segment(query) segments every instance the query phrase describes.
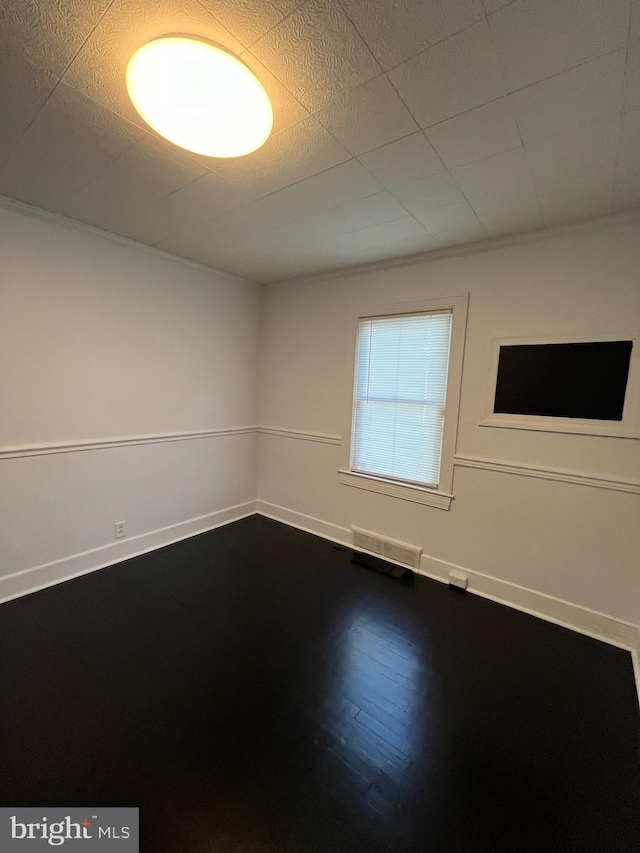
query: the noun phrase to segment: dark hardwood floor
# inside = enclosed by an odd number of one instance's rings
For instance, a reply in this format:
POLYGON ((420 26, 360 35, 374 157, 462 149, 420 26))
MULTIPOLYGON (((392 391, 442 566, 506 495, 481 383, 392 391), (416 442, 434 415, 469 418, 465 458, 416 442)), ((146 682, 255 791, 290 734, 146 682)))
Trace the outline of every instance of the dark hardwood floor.
POLYGON ((423 853, 546 853, 627 853, 640 850, 640 718, 629 653, 477 597, 460 595, 422 577, 410 589, 349 562, 351 553, 335 550, 329 542, 257 516, 0 606, 0 805, 139 805, 143 850, 152 853, 266 853, 416 851, 423 853))

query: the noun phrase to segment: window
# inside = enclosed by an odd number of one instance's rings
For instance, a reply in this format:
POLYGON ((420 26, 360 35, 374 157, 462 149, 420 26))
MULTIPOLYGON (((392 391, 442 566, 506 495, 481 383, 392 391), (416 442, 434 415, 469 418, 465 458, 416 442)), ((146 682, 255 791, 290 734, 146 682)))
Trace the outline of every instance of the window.
POLYGON ((348 386, 345 386, 345 433, 352 437, 343 450, 339 479, 341 484, 441 509, 448 510, 453 499, 452 488, 468 297, 463 296, 389 305, 369 305, 353 312, 352 319, 348 386))
POLYGON ((351 470, 382 476, 437 488, 439 481, 452 320, 451 311, 360 319, 357 338, 351 470))

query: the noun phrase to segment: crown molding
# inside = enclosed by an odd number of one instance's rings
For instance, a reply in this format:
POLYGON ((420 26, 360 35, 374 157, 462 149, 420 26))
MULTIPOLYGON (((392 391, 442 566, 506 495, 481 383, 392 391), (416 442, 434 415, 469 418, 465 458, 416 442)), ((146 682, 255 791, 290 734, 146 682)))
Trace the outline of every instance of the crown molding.
POLYGON ((270 288, 283 287, 316 282, 379 271, 404 267, 456 257, 471 255, 540 242, 557 237, 582 233, 627 223, 640 222, 640 209, 631 210, 561 225, 541 228, 534 231, 483 240, 402 257, 387 259, 316 273, 269 282, 263 286, 270 288))
POLYGON ((173 262, 221 279, 235 285, 249 286, 254 289, 262 289, 262 285, 256 282, 208 265, 197 262, 166 251, 99 228, 9 197, 0 195, 0 209, 21 214, 27 217, 72 230, 83 232, 102 239, 116 245, 139 250, 158 258, 173 262))

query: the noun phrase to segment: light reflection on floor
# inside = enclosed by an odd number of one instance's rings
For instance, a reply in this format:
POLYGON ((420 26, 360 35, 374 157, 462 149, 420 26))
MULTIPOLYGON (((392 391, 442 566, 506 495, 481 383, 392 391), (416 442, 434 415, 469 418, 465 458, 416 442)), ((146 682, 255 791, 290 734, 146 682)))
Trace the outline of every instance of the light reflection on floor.
POLYGON ((406 790, 419 762, 425 762, 425 735, 429 726, 427 696, 429 669, 424 659, 424 647, 419 653, 401 623, 378 609, 376 601, 362 603, 344 615, 343 622, 333 641, 340 646, 339 665, 330 673, 322 701, 321 724, 331 737, 327 746, 353 786, 358 788, 367 806, 385 820, 396 819, 401 792, 406 790))

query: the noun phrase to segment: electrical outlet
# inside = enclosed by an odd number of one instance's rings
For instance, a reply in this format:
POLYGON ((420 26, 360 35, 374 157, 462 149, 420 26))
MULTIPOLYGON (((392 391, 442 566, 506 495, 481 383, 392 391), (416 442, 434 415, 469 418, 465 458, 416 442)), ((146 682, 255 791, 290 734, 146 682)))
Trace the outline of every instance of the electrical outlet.
POLYGON ((450 588, 463 592, 468 588, 468 577, 462 572, 455 570, 449 572, 448 584, 450 588))
POLYGON ((127 536, 126 529, 126 521, 121 521, 114 524, 115 536, 116 539, 123 538, 127 536))

